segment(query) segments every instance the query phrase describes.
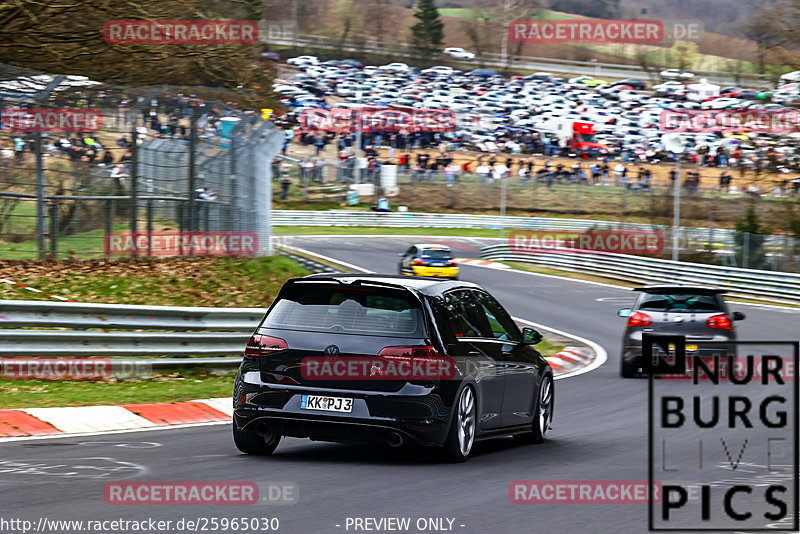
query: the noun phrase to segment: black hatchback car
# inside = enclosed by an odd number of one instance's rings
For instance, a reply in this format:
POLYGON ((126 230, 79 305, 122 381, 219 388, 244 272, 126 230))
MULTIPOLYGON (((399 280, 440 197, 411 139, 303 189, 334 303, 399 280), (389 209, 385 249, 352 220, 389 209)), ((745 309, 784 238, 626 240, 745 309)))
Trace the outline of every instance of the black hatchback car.
POLYGON ((464 461, 471 453, 474 441, 509 434, 526 441, 541 443, 551 425, 554 405, 553 373, 547 362, 533 346, 542 340, 541 333, 529 328, 520 329, 496 299, 476 284, 414 277, 361 275, 316 275, 292 279, 285 284, 248 343, 234 389, 233 438, 240 452, 270 456, 283 436, 340 442, 367 442, 398 447, 406 443, 438 448, 448 461, 464 461))
POLYGON ((680 285, 652 285, 633 289, 639 293, 633 308, 620 309, 617 314, 628 319, 623 338, 620 373, 622 377, 634 377, 642 369, 642 333, 684 335, 686 342, 686 355, 690 357, 711 358, 715 354, 735 354, 736 334, 733 321, 746 319, 742 312, 730 313, 722 296, 726 290, 711 287, 680 285))

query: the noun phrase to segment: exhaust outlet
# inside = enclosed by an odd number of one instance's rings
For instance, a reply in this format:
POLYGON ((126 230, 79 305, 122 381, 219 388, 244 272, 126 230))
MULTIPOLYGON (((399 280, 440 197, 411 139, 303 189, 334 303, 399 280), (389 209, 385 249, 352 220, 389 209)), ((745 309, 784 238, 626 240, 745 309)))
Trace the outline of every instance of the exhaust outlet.
POLYGON ((270 433, 267 424, 264 422, 260 422, 255 425, 254 430, 259 436, 263 437, 268 434, 270 433))
POLYGON ((403 436, 397 432, 390 432, 387 438, 387 444, 391 447, 396 448, 402 446, 404 442, 403 436))

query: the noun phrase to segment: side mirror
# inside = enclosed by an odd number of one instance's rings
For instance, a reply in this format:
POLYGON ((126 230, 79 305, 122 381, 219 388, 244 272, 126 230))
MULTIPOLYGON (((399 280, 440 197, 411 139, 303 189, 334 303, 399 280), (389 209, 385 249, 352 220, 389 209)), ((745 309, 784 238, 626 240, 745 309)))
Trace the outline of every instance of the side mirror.
POLYGON ((736 321, 740 321, 745 319, 746 317, 746 315, 744 313, 737 311, 733 313, 733 320, 736 321))
POLYGON ((618 311, 618 316, 623 317, 628 317, 632 314, 632 309, 630 308, 623 308, 618 311))
POLYGON ((543 336, 540 332, 533 328, 525 327, 522 331, 523 339, 523 343, 533 345, 535 345, 539 343, 543 340, 543 336))

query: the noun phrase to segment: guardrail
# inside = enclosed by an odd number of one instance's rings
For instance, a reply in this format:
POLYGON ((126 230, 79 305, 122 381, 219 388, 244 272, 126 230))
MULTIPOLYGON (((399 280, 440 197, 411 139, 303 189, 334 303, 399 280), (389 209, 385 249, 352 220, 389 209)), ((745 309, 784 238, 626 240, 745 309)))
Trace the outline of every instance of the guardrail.
POLYGON ((168 355, 172 356, 223 355, 241 354, 251 334, 250 333, 228 332, 189 333, 185 332, 112 332, 45 330, 1 330, 0 335, 0 356, 41 357, 63 356, 68 357, 95 356, 153 356, 168 355))
MULTIPOLYGON (((671 237, 671 227, 639 223, 624 223, 600 220, 510 216, 476 215, 440 213, 394 212, 377 212, 350 210, 330 210, 326 211, 304 210, 272 210, 272 221, 274 226, 327 226, 410 227, 446 228, 511 229, 558 231, 611 230, 660 230, 671 237)), ((710 229, 701 227, 681 227, 682 238, 691 241, 707 241, 710 229)), ((729 229, 713 229, 714 242, 732 245, 735 232, 729 229)))
POLYGON ((251 331, 264 315, 265 310, 260 308, 234 308, 150 306, 85 303, 59 303, 43 301, 5 300, 0 307, 0 327, 60 327, 80 329, 140 329, 186 331, 193 330, 240 331, 251 331))
POLYGON ((565 253, 522 253, 511 251, 508 245, 495 245, 483 248, 481 254, 484 259, 536 264, 563 270, 598 275, 604 277, 638 283, 671 283, 708 285, 727 289, 729 295, 766 302, 800 305, 800 274, 733 268, 675 261, 620 254, 565 253))

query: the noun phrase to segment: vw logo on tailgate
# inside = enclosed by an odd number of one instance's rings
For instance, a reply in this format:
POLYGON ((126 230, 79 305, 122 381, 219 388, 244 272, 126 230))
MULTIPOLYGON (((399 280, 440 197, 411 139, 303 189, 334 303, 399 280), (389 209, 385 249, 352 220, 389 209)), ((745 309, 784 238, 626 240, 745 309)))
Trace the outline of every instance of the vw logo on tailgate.
POLYGON ((325 348, 323 352, 326 357, 338 357, 340 352, 338 347, 335 345, 330 345, 325 348))

